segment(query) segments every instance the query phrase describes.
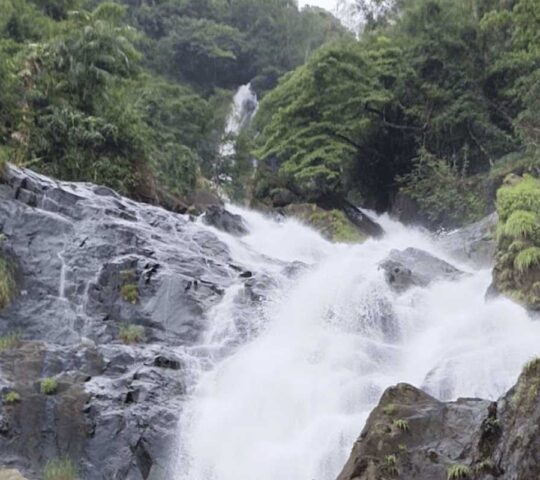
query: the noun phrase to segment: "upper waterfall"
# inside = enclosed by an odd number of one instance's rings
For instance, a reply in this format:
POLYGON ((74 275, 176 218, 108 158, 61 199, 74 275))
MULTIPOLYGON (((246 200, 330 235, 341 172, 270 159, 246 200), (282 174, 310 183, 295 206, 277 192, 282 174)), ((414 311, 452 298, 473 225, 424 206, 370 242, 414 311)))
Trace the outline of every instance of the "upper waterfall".
POLYGON ((443 281, 397 293, 389 288, 378 266, 392 250, 416 247, 444 259, 450 260, 435 240, 423 232, 400 225, 386 217, 379 218, 388 235, 379 240, 370 240, 360 245, 330 244, 315 232, 293 220, 277 222, 250 211, 236 209, 247 221, 251 233, 241 239, 215 232, 229 247, 233 259, 256 274, 263 300, 257 307, 247 310, 238 297, 238 287, 232 287, 213 310, 203 344, 191 352, 196 366, 190 398, 183 412, 179 429, 180 442, 176 480, 335 480, 370 411, 388 386, 401 382, 408 382, 443 400, 466 396, 495 399, 513 384, 523 364, 536 353, 540 334, 540 323, 531 321, 524 309, 503 297, 486 304, 483 295, 490 282, 490 270, 473 271, 466 265, 457 265, 468 273, 456 281, 443 281), (284 263, 296 260, 296 275, 283 275, 284 263))
POLYGON ((233 98, 231 110, 228 116, 222 142, 218 151, 222 157, 231 156, 235 154, 235 144, 237 135, 245 128, 248 127, 258 108, 258 101, 256 93, 253 91, 250 83, 239 87, 233 98))

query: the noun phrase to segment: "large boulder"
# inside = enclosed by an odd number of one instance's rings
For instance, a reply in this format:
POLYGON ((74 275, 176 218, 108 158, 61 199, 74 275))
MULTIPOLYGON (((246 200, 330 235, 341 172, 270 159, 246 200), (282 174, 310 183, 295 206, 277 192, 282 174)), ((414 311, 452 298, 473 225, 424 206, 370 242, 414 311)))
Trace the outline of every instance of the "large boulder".
POLYGON ((207 208, 202 221, 206 224, 233 235, 240 236, 247 234, 248 230, 241 216, 230 212, 221 206, 217 205, 212 205, 207 208))
POLYGON ((488 267, 493 265, 496 248, 496 228, 498 219, 496 212, 477 222, 457 230, 441 235, 438 240, 441 247, 453 257, 461 261, 465 261, 477 267, 488 267))
POLYGON ((385 278, 388 284, 396 291, 401 292, 406 290, 411 287, 416 286, 424 287, 435 281, 446 280, 455 280, 463 276, 464 272, 456 268, 447 262, 434 256, 429 253, 419 249, 413 248, 408 248, 402 251, 396 250, 392 250, 387 258, 380 264, 380 268, 384 270, 385 278))
POLYGON ((353 448, 349 459, 337 480, 373 480, 398 478, 402 480, 451 480, 466 479, 489 480, 538 480, 540 474, 540 359, 527 364, 515 387, 497 402, 475 399, 460 399, 454 402, 441 402, 418 389, 406 384, 400 384, 387 390, 370 416, 359 438, 353 448))

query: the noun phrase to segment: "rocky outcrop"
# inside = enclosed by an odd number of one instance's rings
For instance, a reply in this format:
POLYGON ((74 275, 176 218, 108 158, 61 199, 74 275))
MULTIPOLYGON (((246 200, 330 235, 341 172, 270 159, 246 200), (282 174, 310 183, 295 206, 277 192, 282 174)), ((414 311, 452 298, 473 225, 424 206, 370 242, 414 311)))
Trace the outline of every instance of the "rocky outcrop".
MULTIPOLYGON (((3 249, 16 267, 17 295, 0 314, 0 432, 0 467, 19 469, 29 480, 41 478, 41 469, 47 460, 66 456, 74 459, 83 479, 155 480, 172 478, 167 469, 176 436, 176 420, 181 409, 191 358, 185 349, 196 342, 207 325, 209 310, 218 303, 229 287, 238 285, 238 306, 247 317, 255 306, 243 299, 261 294, 251 280, 238 276, 244 267, 232 264, 227 247, 209 229, 194 222, 188 217, 122 198, 110 189, 89 184, 57 182, 29 171, 10 167, 0 182, 0 228, 3 249), (40 389, 43 378, 55 379, 57 386, 53 394, 47 395, 40 389)), ((241 219, 234 217, 234 232, 244 232, 241 219)))
POLYGON ((438 242, 441 247, 453 257, 461 261, 465 261, 477 267, 489 267, 493 265, 496 248, 496 229, 498 218, 496 212, 481 220, 468 226, 440 236, 438 242))
POLYGON ((435 281, 446 280, 456 280, 465 274, 447 262, 436 257, 422 250, 414 248, 408 248, 402 251, 392 250, 387 258, 380 264, 380 268, 384 270, 385 278, 388 284, 396 291, 401 292, 406 290, 414 286, 424 287, 435 281))
POLYGON ((247 234, 248 230, 241 216, 239 215, 233 214, 221 206, 217 205, 212 205, 207 208, 203 218, 203 222, 220 230, 237 236, 241 236, 247 234))
POLYGON ((402 480, 445 480, 449 479, 508 480, 535 480, 540 478, 540 453, 538 449, 540 442, 540 360, 536 360, 526 366, 515 387, 497 402, 493 402, 477 399, 460 399, 454 402, 441 402, 418 389, 406 384, 400 384, 387 390, 383 395, 378 406, 372 412, 338 480, 374 480, 398 478, 402 480))

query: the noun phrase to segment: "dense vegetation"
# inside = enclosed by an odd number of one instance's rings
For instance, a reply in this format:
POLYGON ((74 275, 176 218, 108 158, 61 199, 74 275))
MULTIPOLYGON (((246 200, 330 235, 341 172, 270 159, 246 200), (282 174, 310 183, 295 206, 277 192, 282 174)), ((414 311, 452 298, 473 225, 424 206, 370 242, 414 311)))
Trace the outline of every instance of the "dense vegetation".
POLYGON ((538 155, 540 124, 540 7, 537 0, 514 0, 503 2, 492 0, 403 0, 398 2, 370 2, 361 2, 369 20, 360 40, 346 40, 322 48, 303 66, 282 78, 277 88, 265 97, 256 119, 259 168, 255 193, 259 198, 271 200, 276 193, 282 198, 284 189, 316 203, 325 204, 329 198, 347 196, 381 210, 390 208, 396 195, 404 195, 413 200, 432 225, 457 225, 483 214, 491 197, 482 190, 493 190, 506 174, 516 169, 533 171, 539 166, 538 155))
POLYGON ((0 0, 0 157, 67 180, 87 180, 108 185, 126 194, 149 200, 160 196, 160 191, 180 195, 191 191, 202 176, 211 177, 219 175, 218 149, 232 92, 240 85, 251 81, 260 95, 273 87, 281 75, 303 63, 315 49, 328 40, 346 35, 344 30, 334 18, 316 9, 299 10, 293 0, 128 0, 108 2, 97 0, 0 0))
POLYGON ((497 234, 498 245, 494 275, 495 285, 504 293, 523 303, 531 308, 540 309, 540 182, 536 179, 529 176, 521 177, 509 176, 497 194, 497 209, 499 216, 499 222, 497 234))

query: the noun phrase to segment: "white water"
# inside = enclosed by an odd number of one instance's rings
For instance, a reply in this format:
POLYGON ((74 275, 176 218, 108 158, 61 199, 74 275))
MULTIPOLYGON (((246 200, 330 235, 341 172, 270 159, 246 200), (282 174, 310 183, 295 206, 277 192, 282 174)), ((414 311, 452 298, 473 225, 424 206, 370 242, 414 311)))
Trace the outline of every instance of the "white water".
POLYGON ((248 127, 258 108, 258 101, 257 96, 253 91, 250 84, 239 87, 233 98, 233 102, 231 107, 231 111, 227 119, 223 140, 219 150, 220 155, 224 157, 235 155, 235 147, 236 137, 244 128, 248 127))
POLYGON ((388 289, 377 266, 392 248, 402 249, 412 246, 446 258, 428 236, 384 218, 380 219, 388 234, 381 240, 353 246, 331 244, 309 229, 292 220, 278 224, 252 212, 242 211, 252 233, 241 240, 217 233, 229 245, 233 260, 257 272, 268 272, 278 283, 259 310, 250 311, 246 320, 254 327, 249 341, 235 327, 238 313, 234 300, 242 286, 233 286, 214 310, 204 344, 192 354, 203 359, 194 375, 198 380, 183 413, 179 429, 180 452, 175 470, 177 480, 334 480, 341 469, 369 413, 386 387, 399 382, 410 382, 445 400, 467 395, 495 399, 513 385, 524 362, 540 352, 540 322, 532 322, 521 308, 504 298, 485 304, 483 295, 491 279, 489 270, 475 272, 458 282, 441 282, 424 289, 417 288, 399 296, 388 289), (300 260, 312 266, 294 279, 286 279, 277 260, 300 260))

